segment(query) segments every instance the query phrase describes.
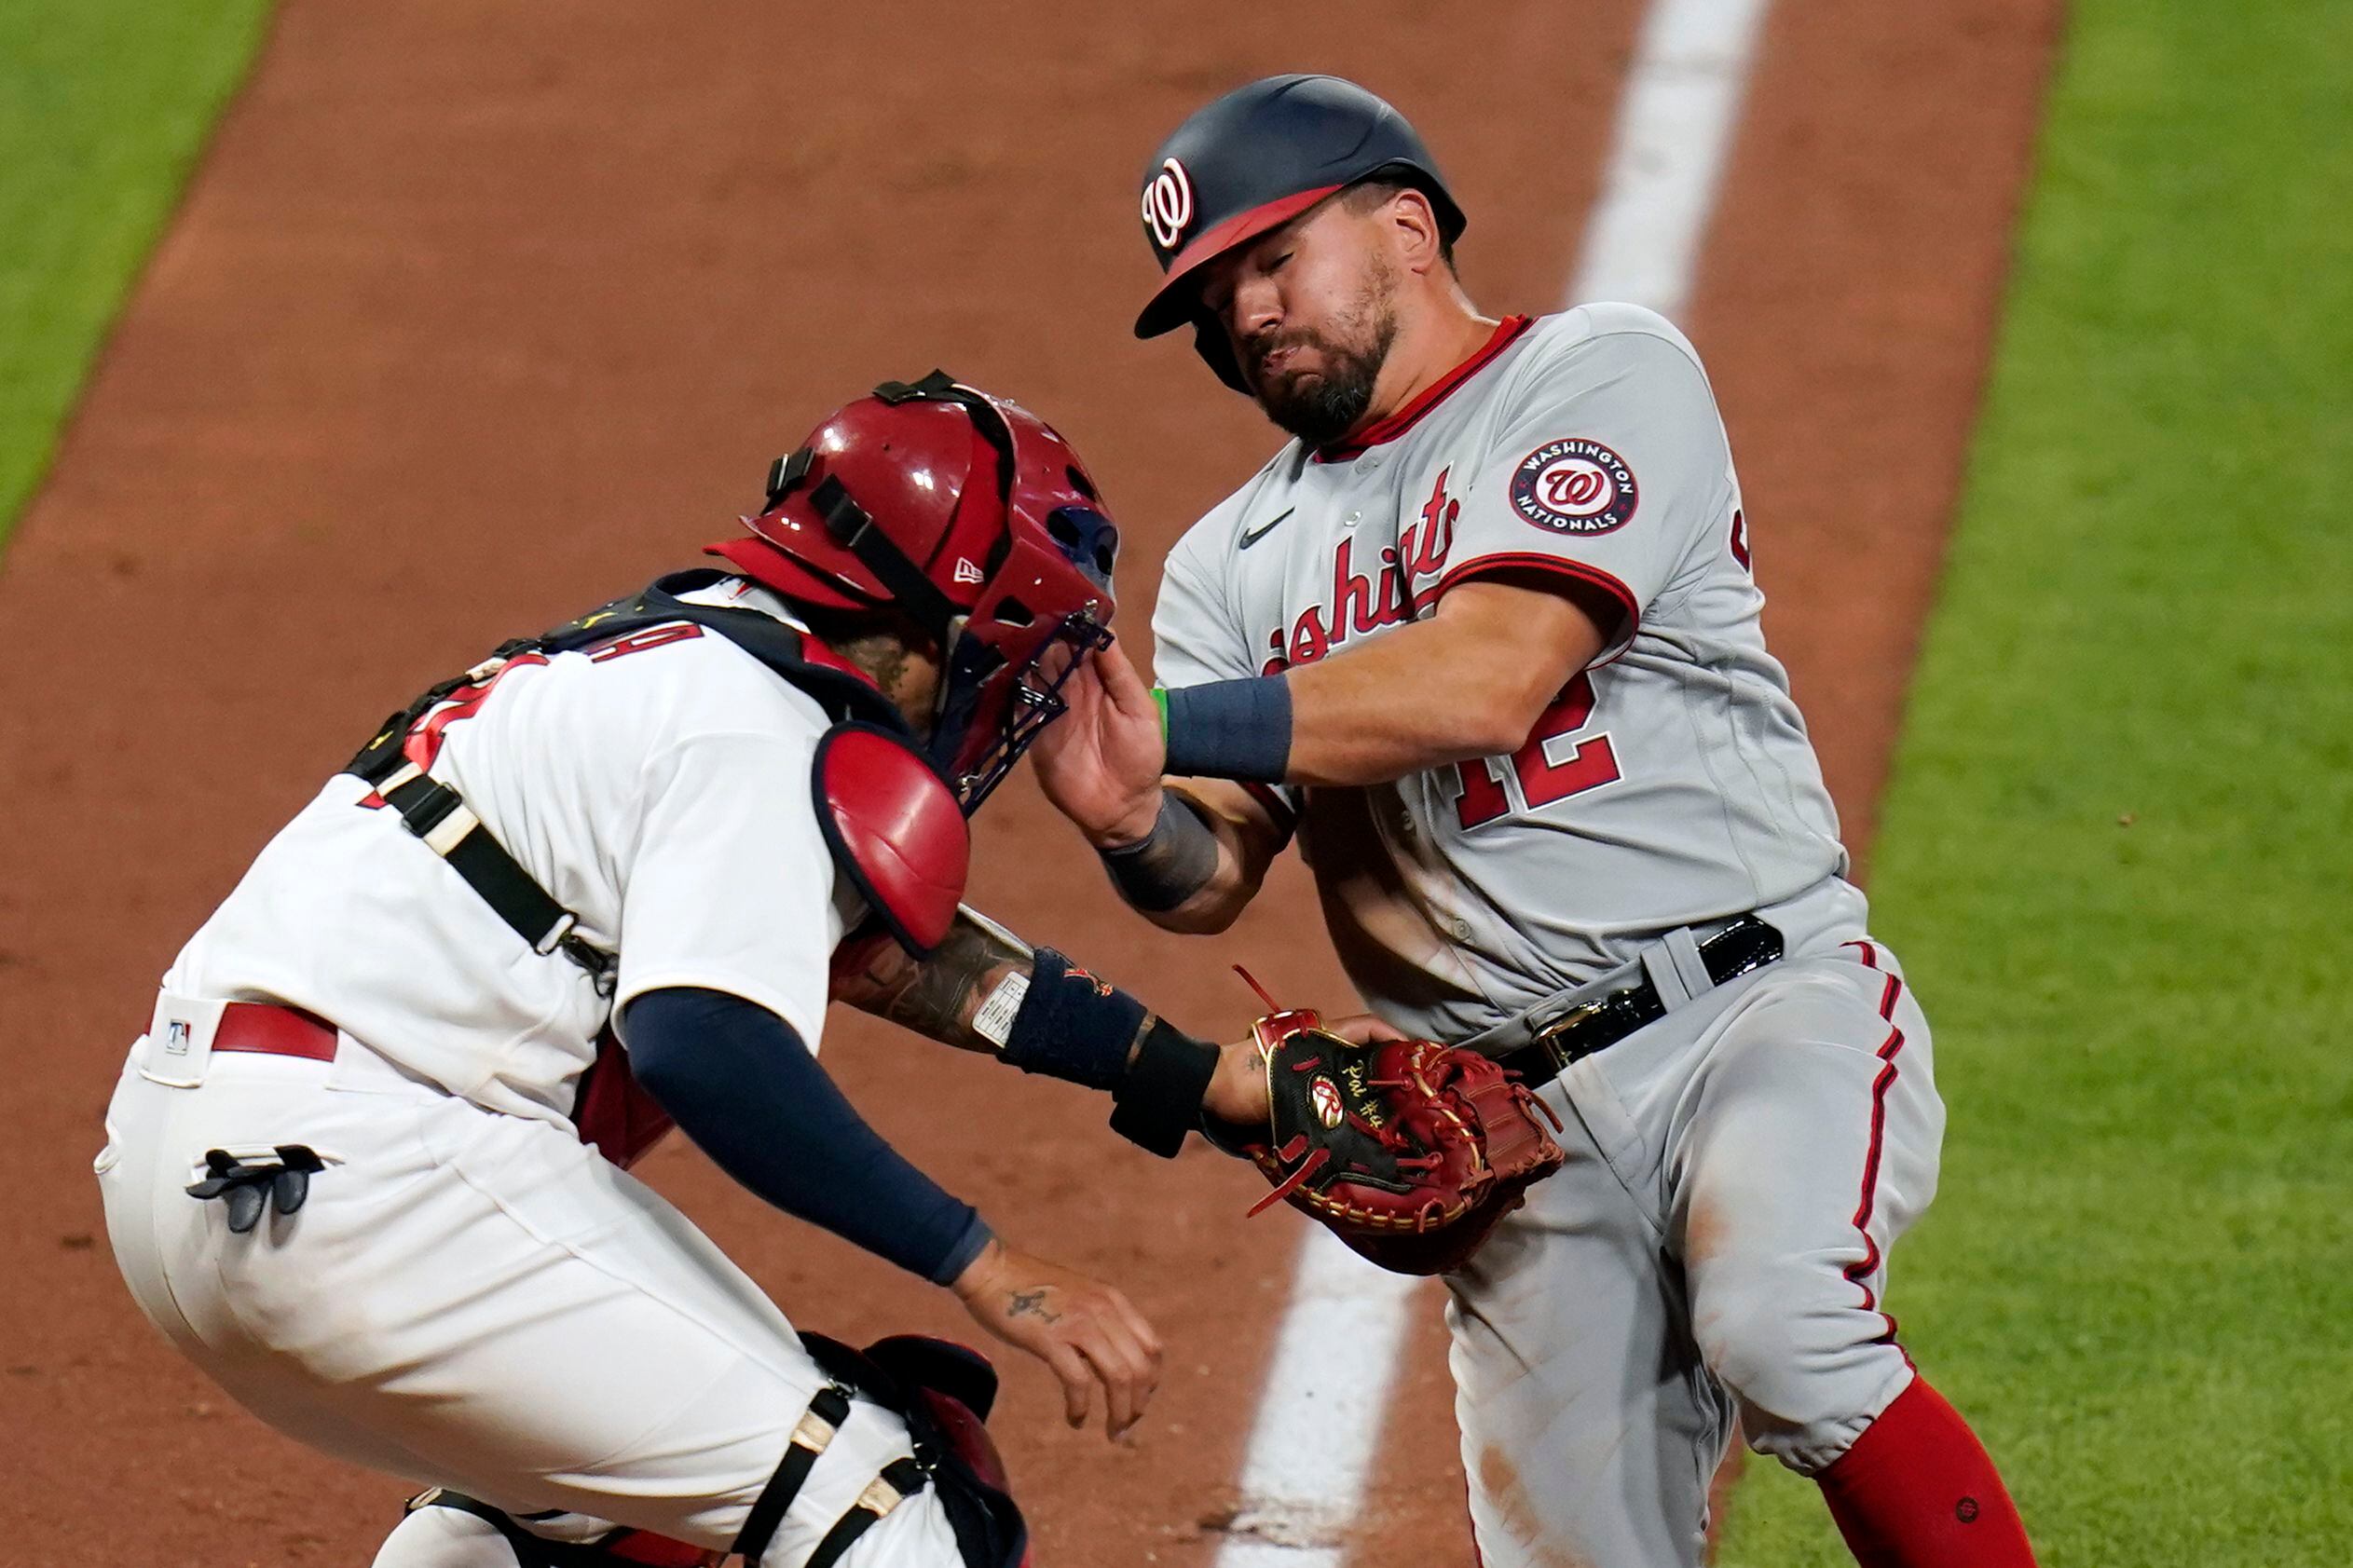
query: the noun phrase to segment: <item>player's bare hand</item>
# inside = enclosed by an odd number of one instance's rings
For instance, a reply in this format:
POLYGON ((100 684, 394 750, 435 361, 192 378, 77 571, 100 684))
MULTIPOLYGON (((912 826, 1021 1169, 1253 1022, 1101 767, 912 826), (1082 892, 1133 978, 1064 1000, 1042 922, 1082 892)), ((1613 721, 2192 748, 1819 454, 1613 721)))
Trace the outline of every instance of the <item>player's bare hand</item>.
POLYGON ((992 1240, 951 1287, 976 1321, 992 1335, 1044 1360, 1063 1386, 1066 1418, 1073 1428, 1085 1426, 1098 1384, 1104 1394, 1106 1436, 1116 1439, 1140 1421, 1159 1379, 1162 1353, 1160 1338, 1138 1310, 1115 1288, 992 1240))
POLYGON ((1265 1074, 1265 1059, 1254 1040, 1247 1039, 1220 1047, 1218 1062, 1201 1103, 1208 1114, 1232 1126, 1263 1128, 1270 1114, 1269 1094, 1265 1074))
MULTIPOLYGON (((1204 1111, 1217 1120, 1237 1128, 1261 1127, 1268 1121, 1270 1106, 1264 1057, 1254 1040, 1247 1039, 1220 1047, 1218 1062, 1202 1100, 1204 1111)), ((1409 1038, 1399 1030, 1370 1014, 1357 1014, 1330 1020, 1323 1027, 1354 1043, 1409 1038)))
POLYGON ((1061 689, 1069 712, 1043 730, 1031 750, 1041 786, 1048 798, 1099 849, 1137 842, 1148 836, 1157 816, 1166 755, 1160 716, 1151 693, 1117 642, 1090 652, 1061 689))
POLYGON ((1326 1020, 1323 1028, 1357 1044, 1412 1038, 1371 1014, 1357 1014, 1326 1020))

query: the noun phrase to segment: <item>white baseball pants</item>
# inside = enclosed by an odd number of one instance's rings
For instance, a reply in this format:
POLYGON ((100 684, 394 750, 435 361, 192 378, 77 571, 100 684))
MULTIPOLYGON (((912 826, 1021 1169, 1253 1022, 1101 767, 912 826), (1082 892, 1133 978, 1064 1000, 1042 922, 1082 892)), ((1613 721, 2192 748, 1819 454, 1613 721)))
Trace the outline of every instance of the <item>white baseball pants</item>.
MULTIPOLYGON (((566 1509, 718 1549, 730 1547, 823 1378, 779 1309, 672 1206, 555 1125, 493 1113, 408 1078, 346 1035, 334 1064, 263 1055, 214 1055, 196 1087, 171 1087, 143 1075, 146 1041, 132 1052, 107 1114, 107 1145, 97 1163, 112 1248, 138 1305, 171 1342, 242 1404, 277 1428, 328 1453, 419 1483, 446 1485, 515 1513, 566 1509), (297 1214, 267 1212, 251 1234, 231 1234, 225 1205, 186 1196, 209 1148, 253 1153, 306 1143, 327 1161, 297 1214)), ((885 1465, 911 1450, 899 1418, 862 1400, 817 1463, 762 1559, 764 1568, 796 1568, 885 1465)), ((855 1568, 957 1568, 962 1560, 936 1494, 926 1489, 871 1527, 844 1559, 855 1568)), ((462 1528, 449 1535, 451 1568, 476 1544, 462 1528)))

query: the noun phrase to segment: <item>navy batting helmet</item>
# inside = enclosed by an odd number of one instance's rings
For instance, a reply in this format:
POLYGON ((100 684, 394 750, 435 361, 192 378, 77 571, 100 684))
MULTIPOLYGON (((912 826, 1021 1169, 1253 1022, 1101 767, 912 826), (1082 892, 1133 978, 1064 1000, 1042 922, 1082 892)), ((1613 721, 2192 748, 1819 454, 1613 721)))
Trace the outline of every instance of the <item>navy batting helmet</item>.
POLYGON ((1193 114, 1160 146, 1143 173, 1140 216, 1165 279, 1134 323, 1138 337, 1153 337, 1191 322, 1201 355, 1229 387, 1248 391, 1220 328, 1203 316, 1198 304, 1199 269, 1213 259, 1261 236, 1349 185, 1372 179, 1397 180, 1426 195, 1449 245, 1467 224, 1421 139, 1399 112, 1362 87, 1334 76, 1293 74, 1264 78, 1230 92, 1193 114))

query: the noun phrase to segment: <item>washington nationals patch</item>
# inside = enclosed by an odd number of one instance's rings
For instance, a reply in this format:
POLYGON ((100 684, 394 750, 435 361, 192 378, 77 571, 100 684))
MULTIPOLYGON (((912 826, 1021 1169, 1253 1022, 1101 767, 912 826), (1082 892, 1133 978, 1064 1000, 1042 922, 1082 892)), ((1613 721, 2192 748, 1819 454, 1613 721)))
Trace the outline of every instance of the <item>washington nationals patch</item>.
POLYGON ((1528 454, 1513 470, 1511 491, 1512 506, 1525 522, 1553 533, 1580 536, 1603 535, 1620 528, 1635 514, 1639 492, 1632 468, 1611 448, 1582 437, 1550 442, 1528 454))

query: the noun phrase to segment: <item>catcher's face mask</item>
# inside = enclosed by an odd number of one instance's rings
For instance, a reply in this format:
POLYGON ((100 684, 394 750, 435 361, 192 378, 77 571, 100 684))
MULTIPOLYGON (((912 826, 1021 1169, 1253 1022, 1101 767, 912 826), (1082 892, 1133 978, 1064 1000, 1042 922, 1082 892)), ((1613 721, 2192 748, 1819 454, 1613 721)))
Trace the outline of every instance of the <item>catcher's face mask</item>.
POLYGON ((1117 529, 1097 506, 1093 484, 1058 435, 1013 404, 997 404, 1019 417, 1005 420, 1010 456, 1004 550, 989 568, 972 612, 955 621, 948 641, 931 754, 969 814, 1002 780, 1044 728, 1067 711, 1060 691, 1089 650, 1108 645, 1117 529))
POLYGON ((1109 631, 1087 610, 1076 610, 1052 624, 1026 657, 1005 658, 987 634, 969 629, 960 633, 943 678, 939 718, 928 754, 951 784, 968 816, 1005 776, 1045 727, 1068 712, 1060 691, 1087 650, 1109 644, 1109 631), (1054 657, 1057 648, 1068 650, 1064 657, 1054 657))

